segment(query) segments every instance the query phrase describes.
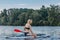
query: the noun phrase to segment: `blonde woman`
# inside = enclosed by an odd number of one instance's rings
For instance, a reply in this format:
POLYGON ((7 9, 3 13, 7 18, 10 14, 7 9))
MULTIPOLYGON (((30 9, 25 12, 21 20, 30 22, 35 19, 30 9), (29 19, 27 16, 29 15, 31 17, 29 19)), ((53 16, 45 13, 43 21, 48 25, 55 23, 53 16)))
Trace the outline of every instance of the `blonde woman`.
POLYGON ((31 35, 29 36, 32 36, 34 39, 36 36, 37 35, 33 33, 31 28, 32 20, 30 19, 29 18, 25 26, 24 25, 24 30, 25 34, 24 32, 25 36, 31 35))

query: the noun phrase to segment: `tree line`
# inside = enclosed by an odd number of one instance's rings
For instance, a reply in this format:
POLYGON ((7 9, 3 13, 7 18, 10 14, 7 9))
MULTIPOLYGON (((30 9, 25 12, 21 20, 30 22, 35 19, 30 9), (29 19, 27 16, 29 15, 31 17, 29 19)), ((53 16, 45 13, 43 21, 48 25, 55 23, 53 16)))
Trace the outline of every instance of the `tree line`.
POLYGON ((50 5, 50 7, 45 7, 43 4, 42 7, 40 9, 36 9, 35 11, 35 9, 21 8, 13 8, 7 9, 3 9, 0 14, 0 25, 4 25, 13 26, 24 26, 26 23, 28 19, 32 19, 33 21, 32 26, 60 26, 60 6, 56 5, 50 5))

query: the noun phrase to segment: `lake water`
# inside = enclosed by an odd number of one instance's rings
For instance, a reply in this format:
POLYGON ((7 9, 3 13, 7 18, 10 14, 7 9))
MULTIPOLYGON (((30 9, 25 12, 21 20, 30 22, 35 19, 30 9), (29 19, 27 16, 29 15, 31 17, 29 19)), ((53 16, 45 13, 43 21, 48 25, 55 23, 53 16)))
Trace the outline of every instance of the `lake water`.
POLYGON ((0 40, 60 40, 60 27, 59 26, 57 27, 58 26, 53 27, 55 26, 51 26, 47 27, 49 26, 45 26, 41 27, 43 26, 39 26, 35 27, 37 26, 32 27, 33 32, 37 34, 45 34, 50 36, 52 37, 47 38, 43 38, 31 39, 20 39, 22 38, 18 39, 20 38, 15 38, 11 39, 1 38, 2 36, 6 36, 19 35, 23 33, 17 33, 12 30, 17 29, 19 29, 23 31, 24 30, 23 26, 0 26, 0 40))

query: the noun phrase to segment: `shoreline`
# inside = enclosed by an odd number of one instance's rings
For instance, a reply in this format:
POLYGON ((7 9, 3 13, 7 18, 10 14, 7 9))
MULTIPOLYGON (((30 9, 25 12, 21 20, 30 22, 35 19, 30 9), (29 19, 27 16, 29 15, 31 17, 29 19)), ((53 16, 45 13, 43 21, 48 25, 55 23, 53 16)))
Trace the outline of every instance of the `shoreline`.
MULTIPOLYGON (((34 27, 60 27, 60 26, 31 26, 34 27)), ((0 25, 3 26, 7 26, 5 25, 0 25)), ((17 26, 16 25, 16 27, 17 27, 17 26)), ((22 27, 23 27, 23 26, 22 25, 22 27)))

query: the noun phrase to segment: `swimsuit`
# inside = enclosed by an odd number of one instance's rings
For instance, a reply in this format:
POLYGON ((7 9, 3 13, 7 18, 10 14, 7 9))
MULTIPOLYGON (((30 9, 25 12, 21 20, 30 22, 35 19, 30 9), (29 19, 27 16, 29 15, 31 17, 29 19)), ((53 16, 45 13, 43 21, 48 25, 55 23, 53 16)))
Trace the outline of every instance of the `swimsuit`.
MULTIPOLYGON (((30 33, 29 32, 24 32, 24 35, 27 36, 29 35, 26 35, 30 33)), ((29 30, 31 29, 26 27, 23 29, 26 30, 26 29, 29 30)))

